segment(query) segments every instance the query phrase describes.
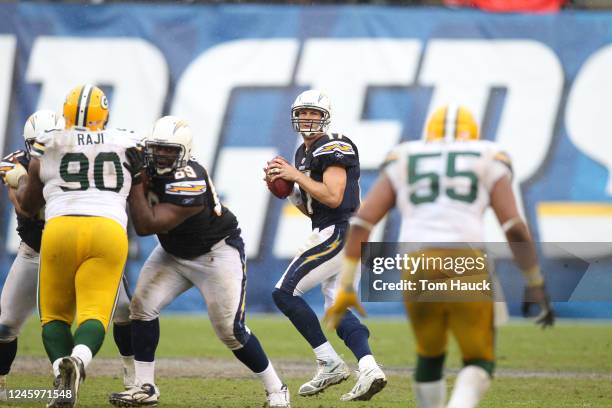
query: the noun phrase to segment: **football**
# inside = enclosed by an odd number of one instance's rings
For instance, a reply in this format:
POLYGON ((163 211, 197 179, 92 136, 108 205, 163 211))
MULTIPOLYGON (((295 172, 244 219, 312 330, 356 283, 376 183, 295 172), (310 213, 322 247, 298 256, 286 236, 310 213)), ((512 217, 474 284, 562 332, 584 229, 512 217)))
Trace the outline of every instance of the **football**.
POLYGON ((293 191, 294 183, 280 178, 278 178, 272 182, 266 179, 266 183, 268 188, 272 194, 281 199, 287 198, 293 191))

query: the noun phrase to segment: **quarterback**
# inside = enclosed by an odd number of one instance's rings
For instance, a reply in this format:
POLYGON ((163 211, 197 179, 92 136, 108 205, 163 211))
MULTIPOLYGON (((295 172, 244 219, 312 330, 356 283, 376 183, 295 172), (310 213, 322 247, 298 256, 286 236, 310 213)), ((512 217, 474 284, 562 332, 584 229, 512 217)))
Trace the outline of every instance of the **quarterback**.
MULTIPOLYGON (((341 269, 341 262, 349 218, 359 206, 360 200, 359 179, 360 175, 359 154, 356 146, 347 136, 327 132, 331 119, 331 108, 328 96, 318 90, 310 90, 300 94, 292 105, 291 119, 294 130, 303 138, 303 143, 296 152, 293 166, 280 156, 270 162, 265 170, 267 178, 272 182, 278 178, 294 182, 298 187, 290 199, 312 221, 312 233, 279 280, 273 293, 275 303, 312 347, 318 364, 318 369, 314 377, 300 387, 299 394, 303 396, 315 395, 328 387, 346 380, 350 375, 349 368, 326 339, 316 315, 310 306, 303 300, 302 295, 320 284, 325 298, 325 308, 331 306, 335 295, 337 278, 341 269)), ((337 333, 358 360, 359 372, 357 383, 350 392, 343 395, 341 400, 368 400, 385 387, 387 380, 374 358, 368 344, 369 330, 349 311, 338 325, 337 333)))
POLYGON ((17 202, 23 213, 33 217, 45 204, 45 224, 41 243, 38 300, 44 346, 57 376, 54 384, 58 397, 50 400, 47 407, 73 407, 76 403, 80 384, 85 377, 85 370, 101 346, 116 302, 128 250, 126 200, 131 187, 131 175, 123 169, 126 149, 136 146, 138 137, 132 132, 106 128, 108 117, 108 102, 103 92, 95 86, 87 84, 75 87, 67 96, 63 109, 66 128, 40 132, 32 145, 28 172, 18 179, 17 202), (76 331, 72 336, 71 325, 76 319, 76 331))
POLYGON ((130 308, 130 315, 135 358, 136 386, 128 390, 110 395, 109 402, 118 407, 145 406, 157 406, 160 393, 154 378, 155 352, 160 337, 159 316, 161 310, 179 295, 194 286, 201 292, 207 306, 209 318, 218 337, 240 361, 261 379, 265 388, 269 407, 290 407, 288 389, 279 378, 258 340, 245 324, 246 270, 244 248, 237 219, 220 201, 207 171, 191 155, 192 138, 191 129, 184 120, 167 115, 157 121, 145 142, 144 155, 130 150, 128 165, 135 184, 129 198, 130 213, 136 232, 140 235, 157 234, 159 242, 142 267, 130 308), (146 193, 142 182, 144 170, 148 180, 148 189, 146 193))
MULTIPOLYGON (((378 178, 351 224, 339 291, 335 303, 329 310, 326 318, 331 326, 335 326, 349 306, 362 310, 352 285, 360 255, 360 242, 367 241, 371 229, 395 205, 402 215, 400 241, 426 243, 418 245, 426 252, 451 256, 463 256, 466 250, 476 254, 482 250, 478 248, 461 249, 451 243, 475 243, 483 242, 483 213, 488 206, 492 207, 503 229, 518 264, 524 273, 527 283, 525 309, 529 309, 535 302, 540 305, 541 313, 536 322, 544 327, 554 324, 554 315, 544 287, 544 281, 538 265, 535 247, 526 224, 519 215, 511 184, 512 169, 510 160, 496 143, 479 140, 478 128, 472 115, 466 108, 450 105, 437 109, 428 121, 424 140, 402 143, 391 152, 378 178), (450 243, 453 248, 445 248, 443 243, 450 243)), ((480 299, 471 301, 453 302, 440 299, 434 302, 420 302, 406 297, 406 307, 417 344, 417 363, 414 388, 418 406, 422 408, 443 408, 446 402, 446 386, 443 376, 443 367, 446 354, 448 331, 454 335, 461 351, 464 367, 458 374, 448 408, 471 408, 476 406, 490 385, 494 367, 494 344, 493 301, 480 299)))

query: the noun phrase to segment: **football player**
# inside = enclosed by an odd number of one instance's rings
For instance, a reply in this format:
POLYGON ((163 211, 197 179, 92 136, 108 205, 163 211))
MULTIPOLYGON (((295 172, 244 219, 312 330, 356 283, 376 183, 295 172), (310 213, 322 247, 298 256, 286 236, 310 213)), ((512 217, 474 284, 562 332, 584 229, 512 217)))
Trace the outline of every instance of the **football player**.
POLYGON ((144 155, 130 154, 128 164, 137 183, 129 197, 130 212, 135 229, 139 235, 157 234, 160 243, 152 252, 142 268, 130 306, 137 386, 124 392, 110 394, 109 401, 116 406, 156 406, 160 394, 154 378, 154 357, 160 334, 159 321, 160 311, 179 295, 194 286, 200 291, 207 305, 209 318, 218 337, 238 359, 262 380, 267 394, 268 407, 290 407, 289 392, 278 376, 255 335, 250 331, 245 322, 245 303, 246 275, 244 247, 236 217, 220 202, 211 179, 205 169, 191 157, 192 133, 186 122, 173 116, 166 116, 157 121, 145 142, 144 155), (143 168, 147 170, 148 192, 141 183, 143 168))
MULTIPOLYGON (((15 208, 18 226, 17 231, 21 239, 16 257, 7 275, 0 299, 0 400, 6 400, 6 377, 9 373, 17 351, 17 339, 23 324, 31 314, 36 305, 36 289, 38 278, 39 256, 42 232, 44 225, 44 209, 32 218, 23 215, 16 200, 14 187, 9 184, 8 195, 15 208)), ((27 170, 30 159, 30 150, 37 133, 54 129, 65 129, 64 119, 51 110, 40 110, 31 115, 25 123, 23 133, 25 148, 12 153, 3 159, 6 169, 0 169, 3 175, 17 166, 22 166, 10 174, 11 181, 15 181, 15 176, 27 170)), ((122 282, 116 309, 113 318, 115 341, 121 354, 124 367, 124 386, 129 387, 133 384, 133 353, 131 349, 131 331, 129 325, 129 300, 126 283, 122 282)))
MULTIPOLYGON (((50 400, 47 407, 71 407, 76 404, 79 387, 85 376, 85 370, 101 346, 115 305, 128 250, 126 202, 132 183, 131 175, 123 169, 126 149, 136 146, 138 139, 133 132, 106 128, 108 117, 108 103, 103 91, 91 84, 77 86, 71 90, 64 103, 63 112, 66 128, 40 132, 31 146, 31 158, 27 173, 18 177, 17 202, 23 213, 33 217, 45 204, 45 224, 41 243, 38 299, 44 345, 56 375, 55 387, 57 397, 50 400), (71 326, 76 317, 77 328, 72 336, 71 326)), ((13 176, 7 173, 7 180, 13 176)))
MULTIPOLYGON (((526 224, 519 214, 511 183, 512 170, 509 158, 496 143, 479 140, 478 126, 467 108, 450 105, 437 109, 428 121, 424 140, 402 143, 392 151, 378 178, 351 224, 339 290, 335 304, 330 308, 326 317, 332 327, 352 305, 362 311, 352 284, 360 254, 360 243, 367 240, 372 227, 393 207, 397 206, 402 216, 400 242, 483 243, 483 218, 485 209, 490 205, 494 211, 527 282, 524 310, 528 311, 537 302, 542 310, 535 322, 545 328, 554 323, 554 314, 544 287, 544 280, 539 268, 534 244, 526 224)), ((447 347, 447 335, 449 331, 455 336, 461 350, 464 366, 458 374, 448 408, 474 408, 489 387, 494 367, 494 347, 493 298, 488 300, 453 302, 443 300, 424 302, 407 300, 407 310, 416 340, 417 350, 417 363, 414 388, 419 408, 443 408, 446 400, 446 386, 443 377, 443 368, 447 347)), ((428 244, 424 253, 439 251, 453 257, 457 248, 436 248, 434 244, 428 244)))
MULTIPOLYGON (((358 150, 354 143, 344 135, 327 132, 331 119, 330 99, 325 94, 317 90, 309 90, 299 94, 291 108, 291 120, 294 130, 303 138, 303 143, 295 152, 295 167, 282 157, 277 157, 270 162, 265 170, 270 183, 279 178, 293 182, 297 185, 291 200, 311 220, 312 232, 299 252, 291 262, 278 282, 273 293, 274 302, 311 346, 316 357, 318 368, 313 378, 300 387, 298 395, 307 396, 314 395, 349 378, 350 370, 325 337, 317 317, 313 310, 301 296, 319 284, 325 297, 325 309, 332 305, 339 273, 349 218, 360 205, 360 190, 359 183, 360 171, 358 150)), ((352 390, 342 396, 341 400, 368 400, 385 387, 387 380, 374 358, 368 344, 369 330, 349 311, 338 326, 337 333, 358 360, 358 380, 352 390)))

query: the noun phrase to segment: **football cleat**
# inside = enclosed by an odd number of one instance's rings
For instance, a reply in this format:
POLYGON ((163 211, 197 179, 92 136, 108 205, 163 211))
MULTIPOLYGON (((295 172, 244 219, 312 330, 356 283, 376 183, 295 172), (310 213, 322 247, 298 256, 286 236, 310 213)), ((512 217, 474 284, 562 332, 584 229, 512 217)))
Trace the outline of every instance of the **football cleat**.
POLYGON ((109 116, 108 101, 103 91, 99 88, 90 84, 79 85, 72 89, 66 98, 63 108, 63 113, 66 128, 75 127, 87 128, 92 131, 103 130, 106 126, 109 116))
POLYGON ((57 397, 51 399, 46 406, 48 408, 72 408, 76 405, 78 398, 78 393, 81 382, 84 380, 85 376, 84 366, 80 359, 71 356, 62 358, 59 367, 60 374, 54 381, 54 390, 57 390, 57 397))
POLYGON ((316 374, 312 379, 301 386, 298 392, 300 396, 310 396, 318 394, 330 386, 341 383, 350 377, 350 371, 345 362, 340 359, 336 360, 330 360, 326 361, 322 360, 317 360, 318 368, 316 374))
POLYGON ((366 369, 362 371, 357 371, 358 375, 358 379, 357 382, 351 391, 341 397, 341 401, 349 401, 353 400, 366 401, 370 400, 373 396, 382 390, 386 386, 387 382, 386 376, 380 368, 377 366, 375 367, 366 369))
POLYGON ((128 407, 149 406, 154 407, 158 405, 158 402, 160 393, 158 388, 154 384, 146 383, 140 386, 136 386, 128 390, 118 393, 114 393, 109 396, 109 401, 111 405, 118 407, 128 407))
POLYGON ((267 400, 265 406, 265 407, 270 408, 290 408, 290 398, 289 391, 287 385, 283 384, 282 388, 279 391, 270 393, 266 391, 267 400))
POLYGON ((436 109, 429 118, 425 129, 425 140, 429 142, 434 141, 466 141, 479 139, 479 132, 477 123, 472 113, 466 107, 449 104, 436 109))

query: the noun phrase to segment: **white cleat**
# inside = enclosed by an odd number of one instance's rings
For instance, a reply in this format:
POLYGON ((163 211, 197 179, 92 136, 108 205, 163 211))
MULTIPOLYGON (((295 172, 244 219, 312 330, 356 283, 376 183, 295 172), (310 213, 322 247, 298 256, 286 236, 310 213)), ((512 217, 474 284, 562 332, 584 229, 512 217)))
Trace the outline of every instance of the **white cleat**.
POLYGON ((290 398, 289 391, 287 385, 283 385, 279 391, 270 393, 266 392, 267 397, 267 401, 265 406, 269 408, 290 408, 290 398))
POLYGON ((50 400, 46 408, 73 408, 77 403, 79 387, 85 376, 83 364, 80 359, 70 356, 68 357, 63 357, 59 365, 59 375, 54 381, 54 389, 57 393, 57 397, 50 400))
POLYGON ((365 401, 369 400, 386 386, 387 382, 386 376, 380 368, 377 366, 375 367, 369 368, 362 371, 357 371, 358 375, 358 379, 357 382, 351 391, 341 397, 341 401, 347 401, 356 400, 365 401))
POLYGON ((341 383, 350 377, 350 370, 344 361, 340 359, 336 360, 330 360, 326 361, 322 360, 317 360, 318 368, 316 374, 311 380, 301 386, 298 392, 299 396, 310 396, 315 395, 323 391, 330 386, 341 383))
POLYGON ((118 407, 132 407, 147 406, 154 407, 158 405, 158 402, 160 393, 158 387, 152 384, 147 383, 140 386, 136 386, 128 390, 118 393, 114 393, 109 396, 109 401, 111 405, 118 407))

